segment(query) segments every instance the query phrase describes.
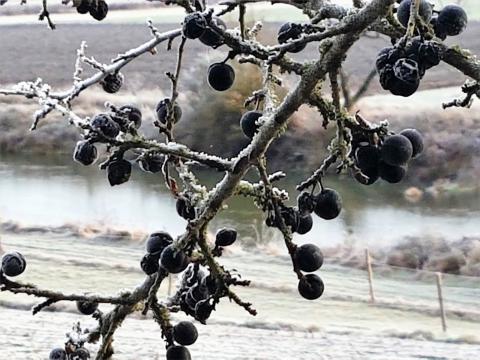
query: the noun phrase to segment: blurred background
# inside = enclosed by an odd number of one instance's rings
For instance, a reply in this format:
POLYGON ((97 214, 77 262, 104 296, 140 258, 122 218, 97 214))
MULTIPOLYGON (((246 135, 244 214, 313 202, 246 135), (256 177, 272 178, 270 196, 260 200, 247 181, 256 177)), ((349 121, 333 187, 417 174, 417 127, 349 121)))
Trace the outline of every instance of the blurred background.
MULTIPOLYGON (((394 132, 413 126, 424 134, 426 149, 422 155, 411 163, 406 180, 394 186, 380 181, 372 186, 363 186, 347 175, 329 174, 324 184, 340 191, 345 206, 340 217, 330 222, 315 218, 314 229, 306 235, 294 237, 297 243, 315 243, 325 252, 326 264, 319 273, 326 285, 325 295, 314 303, 301 299, 296 292, 296 281, 280 234, 264 225, 264 215, 245 198, 234 198, 209 227, 212 234, 221 226, 237 227, 241 241, 226 253, 222 262, 253 281, 252 289, 241 289, 239 294, 255 304, 260 314, 253 319, 226 301, 212 317, 211 326, 200 327, 200 340, 191 348, 194 359, 414 359, 475 359, 480 353, 480 183, 480 103, 477 98, 470 109, 451 108, 443 111, 441 104, 460 96, 465 76, 444 63, 428 71, 418 92, 408 98, 397 98, 382 90, 375 77, 364 96, 352 108, 374 123, 388 118, 394 132), (442 272, 447 331, 442 330, 435 272, 442 272), (370 300, 365 251, 368 247, 372 260, 375 303, 370 300)), ((174 200, 165 187, 161 175, 147 174, 136 168, 129 183, 111 189, 104 173, 95 166, 86 168, 72 161, 72 152, 80 134, 62 118, 51 114, 35 132, 28 132, 37 103, 20 98, 0 96, 0 253, 16 249, 27 255, 28 267, 22 279, 45 287, 71 291, 94 291, 110 293, 137 285, 143 278, 139 265, 147 233, 163 229, 175 236, 183 233, 186 223, 176 215, 174 200)), ((49 7, 58 30, 52 31, 36 19, 42 2, 29 0, 25 7, 12 0, 0 8, 0 88, 40 77, 56 90, 71 87, 76 51, 83 39, 88 43, 87 54, 106 64, 115 56, 150 39, 147 17, 162 31, 179 27, 184 15, 182 9, 140 0, 109 1, 110 11, 106 19, 100 23, 70 7, 54 3, 49 7)), ((180 102, 184 114, 177 128, 177 138, 194 149, 229 157, 235 155, 247 142, 238 125, 246 97, 261 86, 260 72, 253 66, 233 63, 238 75, 231 90, 219 94, 208 87, 205 74, 210 63, 224 59, 227 51, 224 47, 214 50, 192 40, 186 45, 184 70, 179 80, 180 102)), ((45 359, 53 346, 64 343, 63 335, 79 318, 71 304, 61 304, 32 318, 29 310, 35 299, 0 293, 0 344, 4 358, 45 359)), ((143 110, 143 131, 152 138, 157 136, 152 124, 155 104, 171 93, 166 71, 174 71, 176 52, 161 45, 156 56, 145 54, 122 70, 126 82, 119 94, 105 94, 100 86, 88 89, 72 106, 79 115, 90 116, 103 111, 105 101, 120 105, 133 102, 143 110)), ((292 205, 297 195, 294 187, 322 163, 333 129, 323 130, 321 116, 315 110, 303 105, 295 115, 288 132, 273 144, 269 152, 270 170, 286 170, 289 176, 278 184, 289 190, 292 205)), ((119 359, 141 359, 164 358, 159 332, 154 323, 139 316, 126 322, 115 343, 119 359)), ((350 90, 354 94, 374 68, 377 51, 390 44, 386 37, 368 33, 350 50, 344 68, 350 90)), ((264 25, 259 37, 264 44, 275 44, 278 27, 285 21, 308 21, 301 12, 287 5, 260 3, 247 6, 248 25, 261 20, 264 25)), ((459 1, 470 17, 466 32, 446 41, 450 45, 459 45, 480 55, 480 4, 475 0, 459 1)), ((318 42, 293 57, 301 61, 318 58, 318 42)), ((200 178, 211 187, 220 179, 221 174, 199 170, 200 178)), ((283 97, 298 79, 284 75, 284 86, 277 91, 283 97)), ((227 16, 229 27, 236 27, 237 11, 227 16)), ((431 1, 440 10, 447 1, 431 1)), ((349 5, 347 0, 334 2, 349 5)))

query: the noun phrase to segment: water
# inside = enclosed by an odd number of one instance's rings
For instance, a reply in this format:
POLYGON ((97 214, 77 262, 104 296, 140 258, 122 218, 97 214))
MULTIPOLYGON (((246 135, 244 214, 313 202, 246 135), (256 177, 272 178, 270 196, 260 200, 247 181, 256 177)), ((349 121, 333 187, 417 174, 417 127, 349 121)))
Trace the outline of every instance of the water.
MULTIPOLYGON (((375 268, 375 286, 378 302, 374 307, 368 303, 368 284, 364 270, 341 266, 328 259, 319 273, 326 285, 326 291, 321 300, 310 302, 297 296, 295 278, 279 237, 275 232, 262 226, 262 216, 244 199, 235 199, 212 225, 212 230, 225 223, 239 228, 240 242, 227 251, 220 261, 228 268, 235 268, 246 278, 252 280, 251 288, 237 290, 240 296, 254 304, 259 313, 255 318, 224 300, 205 327, 199 324, 200 339, 191 349, 194 359, 419 359, 475 359, 480 355, 480 281, 474 278, 446 276, 444 289, 449 333, 443 334, 441 330, 434 277, 426 273, 388 268, 375 268)), ((160 177, 134 173, 132 182, 111 189, 100 171, 74 165, 67 159, 44 160, 3 158, 0 162, 0 212, 3 221, 16 221, 21 225, 4 230, 0 241, 4 249, 18 249, 28 258, 28 269, 20 278, 46 288, 54 287, 65 292, 91 291, 112 294, 123 288, 132 288, 144 279, 138 265, 143 252, 142 234, 162 228, 176 235, 183 231, 185 224, 175 213, 174 203, 165 190, 160 177), (115 232, 110 229, 129 229, 129 234, 115 232)), ((296 238, 297 243, 316 242, 320 247, 341 246, 346 240, 360 246, 379 247, 392 246, 405 235, 436 233, 452 241, 464 236, 478 236, 479 212, 477 199, 424 203, 414 206, 402 200, 401 189, 383 186, 368 190, 345 179, 327 184, 341 191, 346 209, 341 218, 332 222, 316 221, 311 235, 296 238)), ((50 348, 63 344, 65 332, 79 319, 83 325, 93 325, 92 320, 78 315, 70 303, 57 304, 55 313, 43 312, 33 317, 27 309, 39 299, 0 292, 0 359, 46 359, 50 348)), ((126 320, 115 341, 118 359, 163 359, 159 329, 154 322, 137 315, 126 320)), ((166 295, 166 283, 159 289, 162 297, 166 295)), ((284 184, 291 191, 294 182, 284 184)), ((175 314, 174 320, 184 317, 175 314)))

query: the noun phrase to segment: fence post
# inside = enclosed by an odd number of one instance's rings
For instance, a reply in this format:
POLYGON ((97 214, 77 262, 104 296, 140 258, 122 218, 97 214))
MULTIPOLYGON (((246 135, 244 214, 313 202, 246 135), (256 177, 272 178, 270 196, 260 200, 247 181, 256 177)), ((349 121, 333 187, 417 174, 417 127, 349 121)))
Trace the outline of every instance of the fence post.
POLYGON ((368 248, 366 248, 365 251, 366 262, 368 274, 369 287, 370 299, 371 303, 375 303, 375 297, 373 285, 373 274, 371 262, 371 259, 368 248))
POLYGON ((171 296, 172 286, 172 275, 170 274, 168 274, 168 290, 167 292, 168 296, 171 296))
POLYGON ((447 331, 446 318, 444 306, 443 296, 442 289, 442 274, 438 271, 436 274, 436 280, 438 296, 441 317, 442 323, 442 328, 445 333, 447 331))

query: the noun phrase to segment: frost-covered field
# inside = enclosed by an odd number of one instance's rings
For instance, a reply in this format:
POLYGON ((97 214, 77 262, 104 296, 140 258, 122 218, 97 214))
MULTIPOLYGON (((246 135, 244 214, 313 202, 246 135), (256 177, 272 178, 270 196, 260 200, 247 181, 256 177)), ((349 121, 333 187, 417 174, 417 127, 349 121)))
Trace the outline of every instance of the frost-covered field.
MULTIPOLYGON (((378 275, 375 281, 379 304, 374 306, 367 302, 368 286, 363 271, 328 264, 319 272, 326 284, 326 292, 320 301, 309 302, 296 295, 295 284, 287 257, 277 254, 270 248, 252 252, 236 247, 224 257, 223 262, 229 268, 235 267, 247 278, 253 280, 252 288, 239 291, 242 297, 254 303, 260 314, 255 318, 242 312, 239 308, 224 301, 206 326, 199 325, 200 339, 191 349, 194 359, 294 359, 298 360, 331 359, 476 359, 480 353, 480 313, 477 308, 480 295, 479 281, 465 278, 447 279, 445 290, 449 331, 442 334, 435 294, 435 285, 429 280, 410 276, 408 272, 378 275)), ((114 292, 121 288, 131 288, 142 281, 143 276, 137 266, 142 253, 142 244, 138 242, 87 238, 72 234, 68 231, 46 232, 40 227, 29 232, 5 231, 2 237, 3 249, 19 249, 28 258, 28 268, 22 278, 45 287, 54 287, 68 292, 78 288, 84 291, 114 292)), ((84 325, 95 325, 92 319, 78 315, 71 304, 61 302, 53 312, 44 312, 32 318, 29 309, 36 299, 2 293, 0 297, 0 337, 1 359, 46 359, 49 349, 64 342, 64 335, 75 322, 80 320, 84 325)), ((117 359, 162 359, 164 351, 159 329, 154 322, 137 315, 126 320, 116 339, 117 359)), ((166 291, 166 283, 161 289, 162 296, 166 291)))

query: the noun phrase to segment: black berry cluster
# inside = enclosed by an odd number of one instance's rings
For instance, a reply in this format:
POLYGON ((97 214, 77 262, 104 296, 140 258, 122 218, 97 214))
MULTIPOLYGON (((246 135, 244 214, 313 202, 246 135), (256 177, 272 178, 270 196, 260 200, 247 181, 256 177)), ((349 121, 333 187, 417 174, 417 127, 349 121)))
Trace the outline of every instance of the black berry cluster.
POLYGON ((26 261, 24 257, 21 253, 17 252, 11 252, 3 255, 1 265, 1 272, 6 276, 11 277, 15 277, 22 274, 26 268, 26 261))
POLYGON ((193 317, 201 323, 205 323, 210 316, 215 307, 213 302, 213 298, 217 291, 216 280, 196 263, 190 265, 183 274, 179 289, 176 294, 177 300, 180 305, 182 311, 193 317))
POLYGON ((298 285, 298 290, 301 296, 308 300, 314 300, 318 298, 323 294, 324 288, 323 282, 319 276, 311 273, 320 269, 323 264, 323 255, 318 247, 312 244, 305 244, 296 248, 293 259, 296 267, 301 271, 309 273, 300 278, 298 285))
POLYGON ((146 275, 151 275, 158 272, 160 266, 159 261, 162 253, 166 247, 172 244, 173 239, 168 232, 161 231, 150 234, 146 242, 146 253, 143 257, 141 261, 141 268, 146 275))
POLYGON ((366 185, 370 185, 374 183, 380 178, 390 183, 398 183, 405 177, 407 169, 407 165, 409 161, 419 155, 423 150, 423 139, 421 134, 415 129, 406 129, 395 135, 389 135, 385 137, 377 144, 366 142, 359 143, 354 152, 354 160, 356 165, 368 179, 366 179, 360 174, 356 174, 355 177, 359 182, 366 185))
POLYGON ((103 20, 107 16, 108 10, 108 4, 103 0, 82 0, 76 8, 77 12, 81 14, 85 14, 89 13, 93 18, 99 21, 103 20))
POLYGON ((425 73, 429 69, 439 64, 444 55, 441 46, 435 42, 426 40, 416 37, 405 44, 400 40, 395 46, 382 49, 378 55, 376 61, 376 68, 380 78, 380 83, 385 90, 389 90, 393 95, 408 97, 416 92, 425 73))
MULTIPOLYGON (((109 112, 97 114, 90 120, 89 127, 84 140, 77 142, 73 155, 73 159, 80 164, 87 166, 93 164, 96 160, 98 156, 98 152, 95 143, 108 143, 116 138, 121 133, 129 133, 136 134, 136 130, 142 125, 142 112, 136 105, 128 104, 117 108, 112 106, 109 112)), ((106 165, 107 175, 108 180, 111 186, 119 185, 127 182, 130 178, 132 170, 132 164, 127 160, 123 159, 123 154, 117 154, 110 159, 106 165)), ((143 170, 151 172, 158 172, 161 168, 161 164, 154 160, 159 159, 153 154, 145 154, 139 161, 143 170)))
POLYGON ((52 349, 49 355, 49 360, 87 360, 91 359, 90 353, 85 347, 81 346, 73 346, 73 344, 70 344, 64 348, 56 348, 52 349))

